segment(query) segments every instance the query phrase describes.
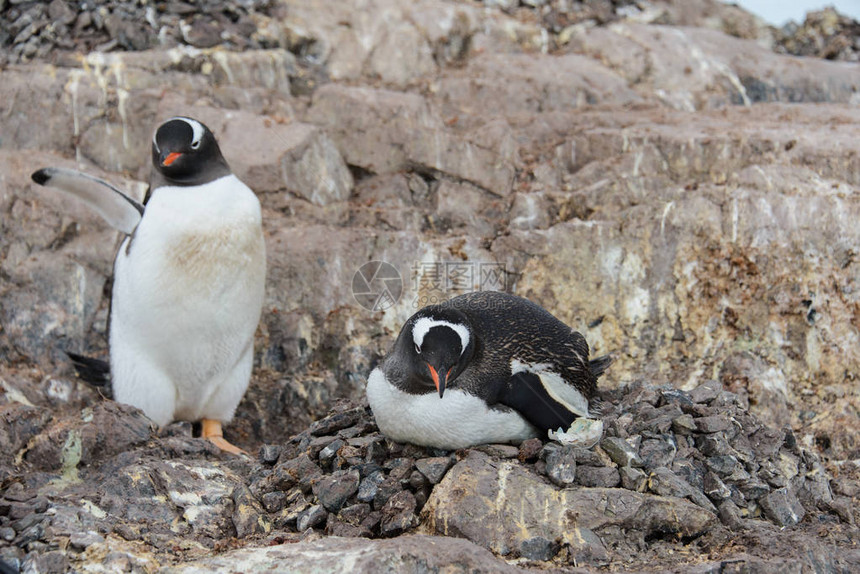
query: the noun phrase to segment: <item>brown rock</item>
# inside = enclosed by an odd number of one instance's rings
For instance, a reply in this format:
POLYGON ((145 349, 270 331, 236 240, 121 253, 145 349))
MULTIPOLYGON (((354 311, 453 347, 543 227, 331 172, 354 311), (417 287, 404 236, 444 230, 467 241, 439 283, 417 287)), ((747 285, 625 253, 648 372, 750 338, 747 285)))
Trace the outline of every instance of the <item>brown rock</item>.
POLYGON ((421 514, 423 531, 467 538, 497 554, 506 555, 519 550, 526 539, 538 537, 573 545, 578 529, 585 528, 596 530, 612 525, 641 529, 647 538, 649 532, 676 532, 683 537, 695 537, 704 532, 715 520, 715 516, 684 500, 637 493, 622 489, 589 488, 561 489, 551 486, 513 462, 495 462, 483 455, 472 454, 453 467, 431 495, 421 514))

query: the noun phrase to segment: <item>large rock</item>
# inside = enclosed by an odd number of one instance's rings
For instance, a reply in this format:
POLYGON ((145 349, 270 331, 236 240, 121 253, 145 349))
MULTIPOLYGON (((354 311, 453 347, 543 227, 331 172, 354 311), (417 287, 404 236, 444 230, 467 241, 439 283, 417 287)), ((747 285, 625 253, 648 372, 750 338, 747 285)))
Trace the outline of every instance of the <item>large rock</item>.
MULTIPOLYGON (((515 463, 494 461, 485 455, 475 452, 453 467, 434 490, 422 512, 425 532, 466 538, 500 555, 513 557, 529 553, 533 540, 537 538, 559 543, 564 547, 582 548, 581 538, 618 528, 635 531, 645 539, 672 533, 683 538, 694 538, 703 534, 717 521, 715 515, 679 498, 649 495, 622 489, 592 488, 560 489, 548 484, 535 475, 527 472, 515 463)), ((598 539, 593 545, 601 546, 598 539)))
POLYGON ((640 101, 639 95, 628 87, 628 81, 592 59, 575 54, 553 55, 531 54, 482 54, 470 59, 466 68, 447 71, 441 77, 438 97, 462 114, 471 115, 480 110, 496 114, 515 115, 540 111, 547 112, 569 110, 597 104, 627 105, 640 101))
POLYGON ((778 55, 750 40, 735 39, 715 30, 620 23, 605 27, 585 28, 572 34, 570 47, 577 52, 598 59, 623 77, 641 93, 655 96, 672 107, 685 110, 720 107, 733 104, 749 105, 762 102, 854 102, 860 82, 860 71, 849 62, 829 62, 778 55))
POLYGON ((366 540, 351 538, 330 537, 264 548, 238 550, 192 563, 168 567, 164 572, 192 574, 226 570, 251 573, 278 570, 299 574, 319 572, 321 567, 333 574, 350 574, 356 572, 394 571, 405 574, 417 574, 429 571, 441 571, 467 574, 514 573, 520 570, 494 557, 487 551, 467 541, 435 536, 405 536, 394 540, 366 540))
POLYGON ((514 173, 513 156, 510 131, 504 128, 493 137, 492 143, 462 136, 447 128, 425 99, 417 95, 376 89, 347 87, 331 84, 317 91, 309 116, 311 121, 325 128, 343 152, 347 162, 374 173, 385 173, 410 167, 420 170, 427 170, 470 182, 497 195, 507 195, 510 191, 514 173))

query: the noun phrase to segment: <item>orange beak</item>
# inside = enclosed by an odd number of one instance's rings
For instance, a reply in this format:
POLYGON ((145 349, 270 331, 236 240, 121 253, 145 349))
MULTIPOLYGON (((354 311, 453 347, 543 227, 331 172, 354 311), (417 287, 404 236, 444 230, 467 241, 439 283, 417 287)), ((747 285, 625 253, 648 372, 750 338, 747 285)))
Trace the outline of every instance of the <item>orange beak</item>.
POLYGON ((172 152, 166 156, 162 162, 162 166, 170 166, 175 160, 179 158, 182 154, 178 152, 172 152))
POLYGON ((439 374, 433 366, 427 363, 432 378, 435 384, 440 397, 441 398, 443 397, 446 386, 447 380, 453 368, 448 369, 448 371, 440 378, 439 374))

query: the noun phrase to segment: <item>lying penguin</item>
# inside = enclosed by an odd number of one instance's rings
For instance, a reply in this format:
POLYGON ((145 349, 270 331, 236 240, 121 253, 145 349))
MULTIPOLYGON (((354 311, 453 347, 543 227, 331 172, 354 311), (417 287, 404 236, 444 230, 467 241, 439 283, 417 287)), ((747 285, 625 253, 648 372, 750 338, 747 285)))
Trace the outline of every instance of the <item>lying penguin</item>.
MULTIPOLYGON (((222 438, 222 424, 230 421, 249 383, 252 368, 254 335, 262 310, 266 263, 260 204, 254 192, 233 175, 211 131, 199 121, 184 116, 166 120, 156 131, 152 143, 153 168, 149 190, 142 205, 104 181, 76 171, 58 168, 44 168, 31 175, 36 183, 73 193, 105 218, 108 223, 126 235, 115 258, 109 322, 110 382, 115 400, 138 407, 160 427, 175 420, 202 421, 202 436, 229 453, 244 452, 222 438)), ((96 383, 107 378, 108 364, 72 354, 82 375, 96 383)))
POLYGON ((566 429, 579 417, 589 417, 589 404, 596 392, 597 379, 612 361, 609 355, 589 361, 589 348, 583 336, 567 326, 541 307, 523 298, 500 292, 486 291, 461 295, 442 304, 422 308, 405 323, 391 351, 370 374, 366 388, 368 400, 380 430, 393 440, 444 449, 456 449, 483 443, 516 443, 560 429, 566 429))

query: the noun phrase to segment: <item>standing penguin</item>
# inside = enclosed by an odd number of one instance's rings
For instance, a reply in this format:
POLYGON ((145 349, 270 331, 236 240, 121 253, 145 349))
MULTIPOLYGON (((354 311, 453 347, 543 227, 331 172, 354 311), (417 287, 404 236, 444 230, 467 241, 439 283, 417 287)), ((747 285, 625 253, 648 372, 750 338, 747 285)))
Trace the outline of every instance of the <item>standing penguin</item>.
POLYGON ((367 379, 367 396, 380 430, 394 440, 445 449, 456 449, 483 443, 520 442, 528 438, 547 435, 548 430, 567 429, 577 417, 589 417, 589 403, 596 393, 596 381, 612 360, 607 356, 589 361, 589 348, 583 336, 567 326, 541 307, 523 298, 501 292, 485 291, 458 296, 442 304, 422 308, 405 323, 391 351, 367 379))
MULTIPOLYGON (((266 263, 260 204, 254 192, 233 175, 211 131, 199 121, 186 117, 173 117, 160 125, 152 140, 152 172, 149 190, 142 205, 102 180, 69 169, 44 168, 31 175, 36 183, 70 192, 87 203, 126 236, 116 254, 109 321, 110 380, 115 400, 138 407, 160 427, 176 420, 202 421, 202 436, 231 454, 244 452, 222 438, 222 423, 229 422, 249 383, 252 368, 254 335, 262 311, 266 263)), ((89 369, 91 377, 101 370, 97 361, 73 356, 89 369)))

